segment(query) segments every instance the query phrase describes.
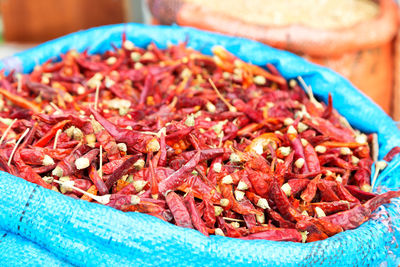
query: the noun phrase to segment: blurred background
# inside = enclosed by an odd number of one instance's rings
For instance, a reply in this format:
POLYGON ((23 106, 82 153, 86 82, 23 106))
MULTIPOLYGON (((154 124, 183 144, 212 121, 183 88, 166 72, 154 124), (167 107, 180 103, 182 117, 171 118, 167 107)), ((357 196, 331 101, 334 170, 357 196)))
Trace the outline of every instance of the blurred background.
POLYGON ((48 40, 76 31, 102 25, 129 22, 135 22, 151 24, 176 24, 250 38, 278 48, 293 52, 315 63, 329 67, 350 79, 353 84, 368 95, 396 120, 400 120, 400 11, 397 0, 220 0, 40 0, 0 0, 1 23, 0 28, 0 59, 48 40))

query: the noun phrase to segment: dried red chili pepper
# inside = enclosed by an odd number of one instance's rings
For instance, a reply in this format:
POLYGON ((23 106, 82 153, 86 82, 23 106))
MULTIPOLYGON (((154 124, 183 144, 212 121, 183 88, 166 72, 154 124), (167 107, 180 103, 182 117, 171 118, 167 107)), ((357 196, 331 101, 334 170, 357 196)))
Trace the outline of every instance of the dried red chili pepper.
POLYGON ((262 239, 274 241, 284 241, 301 242, 302 238, 302 237, 298 230, 285 228, 284 229, 276 228, 278 229, 273 229, 262 232, 246 235, 248 236, 242 237, 241 238, 241 239, 248 240, 258 239, 262 239))
POLYGON ((300 192, 301 192, 306 188, 310 181, 311 180, 305 179, 297 179, 296 178, 288 180, 287 185, 283 185, 282 188, 285 191, 286 195, 296 195, 300 192))
POLYGON ((193 228, 191 217, 183 201, 180 196, 173 192, 169 192, 166 196, 166 200, 167 204, 171 211, 174 217, 176 225, 183 227, 189 228, 193 228))
POLYGON ((312 242, 322 240, 328 238, 328 235, 327 235, 322 231, 313 223, 311 221, 305 220, 303 220, 296 223, 296 229, 302 232, 305 232, 306 234, 306 242, 312 242))
POLYGON ((65 120, 63 121, 62 121, 53 126, 49 132, 47 133, 33 145, 37 147, 42 147, 46 145, 56 134, 58 130, 62 129, 68 122, 70 122, 69 120, 65 120))
POLYGON ((400 153, 400 147, 397 146, 393 148, 385 155, 386 156, 382 159, 389 162, 394 158, 394 157, 400 153))
POLYGON ((108 191, 107 187, 102 179, 99 175, 96 169, 94 164, 92 164, 89 169, 89 177, 90 179, 94 184, 100 196, 108 193, 108 191))
POLYGON ((332 202, 341 200, 339 198, 330 186, 323 180, 318 182, 317 186, 319 190, 321 197, 321 201, 332 202))
POLYGON ((6 98, 12 102, 17 106, 30 110, 31 110, 35 113, 39 113, 41 112, 41 108, 36 104, 27 100, 24 98, 18 95, 16 95, 2 88, 0 88, 0 94, 1 94, 6 98))
POLYGON ((321 177, 321 175, 318 175, 312 180, 310 182, 302 193, 300 197, 306 202, 311 203, 311 202, 314 198, 317 191, 317 186, 321 177))
POLYGON ((345 187, 348 191, 352 195, 361 201, 366 200, 372 199, 373 198, 377 196, 377 194, 371 192, 367 192, 360 189, 356 186, 352 185, 346 185, 345 187))
POLYGON ((135 156, 132 156, 124 161, 111 175, 105 182, 105 184, 108 190, 112 187, 117 180, 121 179, 122 176, 127 173, 129 169, 134 163, 137 159, 139 157, 135 156))
POLYGON ((341 211, 348 210, 352 208, 356 205, 356 203, 352 203, 344 200, 338 200, 340 201, 324 202, 311 203, 311 206, 321 208, 324 212, 324 213, 328 215, 334 213, 341 211))
POLYGON ((187 206, 189 212, 195 229, 196 229, 205 235, 208 236, 208 232, 207 231, 205 222, 202 220, 200 215, 195 205, 195 201, 193 196, 190 192, 184 197, 184 201, 186 202, 186 208, 187 206))
MULTIPOLYGON (((65 195, 97 202, 124 211, 142 212, 183 227, 195 228, 204 234, 218 234, 237 238, 311 242, 324 239, 345 230, 356 227, 369 218, 373 210, 400 194, 393 192, 377 195, 370 192, 371 165, 376 161, 377 151, 374 135, 366 135, 352 129, 333 107, 331 95, 326 105, 317 101, 302 78, 298 78, 306 92, 293 81, 288 82, 273 65, 267 63, 267 69, 244 62, 220 47, 214 50, 214 58, 185 47, 185 43, 159 50, 153 42, 145 49, 134 47, 123 35, 124 46, 97 56, 70 51, 57 62, 48 61, 31 73, 18 78, 12 72, 8 76, 0 75, 0 93, 6 100, 1 108, 0 130, 3 134, 0 146, 0 169, 47 188, 58 186, 65 195)), ((383 158, 389 162, 400 150, 397 146, 383 158)), ((382 161, 374 163, 384 169, 386 162, 382 161)))
POLYGON ((185 176, 186 174, 194 169, 198 163, 200 159, 200 152, 197 152, 194 157, 178 170, 160 182, 158 186, 159 188, 159 192, 163 194, 166 194, 169 190, 173 190, 183 183, 186 177, 185 176))
POLYGON ((99 123, 110 133, 110 135, 114 137, 116 141, 126 144, 128 148, 131 148, 140 152, 145 153, 152 151, 159 151, 159 144, 156 138, 155 138, 150 135, 143 134, 132 130, 124 129, 118 127, 113 124, 103 117, 96 111, 90 107, 91 112, 99 123))
POLYGON ((292 205, 288 199, 286 195, 281 189, 278 184, 276 180, 274 179, 271 186, 270 192, 270 196, 271 198, 274 202, 281 215, 286 219, 292 221, 296 221, 300 215, 300 214, 292 205))
POLYGON ((353 229, 357 227, 370 218, 372 212, 376 209, 382 204, 389 203, 391 198, 398 197, 400 196, 400 191, 392 191, 376 196, 365 203, 357 206, 347 211, 340 212, 320 219, 340 226, 345 230, 353 229))

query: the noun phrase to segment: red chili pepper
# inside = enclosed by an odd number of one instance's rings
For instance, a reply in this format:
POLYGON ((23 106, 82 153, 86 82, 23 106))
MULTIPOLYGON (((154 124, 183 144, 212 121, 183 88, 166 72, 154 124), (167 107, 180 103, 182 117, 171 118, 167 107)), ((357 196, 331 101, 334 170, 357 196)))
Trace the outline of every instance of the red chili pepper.
POLYGON ((247 170, 246 171, 247 177, 251 183, 252 187, 258 195, 264 197, 268 194, 269 190, 269 183, 271 183, 272 179, 269 175, 254 171, 253 171, 249 169, 247 170))
POLYGON ((372 212, 382 204, 389 203, 391 198, 400 197, 400 191, 392 191, 376 196, 365 203, 361 205, 358 205, 351 209, 347 211, 340 212, 320 219, 340 226, 345 230, 353 229, 357 227, 370 218, 372 212))
POLYGON ((278 228, 272 225, 267 225, 269 226, 255 226, 250 229, 249 228, 249 233, 251 233, 251 234, 263 232, 271 230, 278 229, 278 228))
POLYGON ((320 163, 317 155, 312 145, 307 142, 303 149, 304 149, 305 161, 307 166, 309 170, 309 172, 319 172, 321 169, 320 163))
POLYGON ((140 203, 142 203, 143 205, 143 202, 140 198, 139 201, 131 196, 132 195, 115 194, 111 194, 110 196, 109 203, 105 205, 122 210, 130 209, 128 208, 132 206, 133 205, 134 206, 140 203), (139 203, 135 203, 138 201, 139 203))
POLYGON ((233 104, 237 109, 237 110, 244 113, 253 121, 260 123, 263 121, 263 117, 261 113, 258 112, 245 103, 243 100, 239 99, 235 99, 233 100, 233 104))
POLYGON ((329 185, 326 182, 325 184, 325 180, 322 180, 318 182, 317 186, 321 195, 321 201, 331 202, 333 201, 337 201, 341 200, 339 198, 329 185))
POLYGON ((167 156, 166 141, 165 134, 162 132, 160 136, 160 157, 158 162, 158 166, 165 166, 167 161, 167 156))
POLYGON ((295 151, 291 151, 289 155, 285 158, 283 165, 278 165, 276 169, 276 174, 280 176, 284 175, 292 171, 292 165, 294 158, 295 151), (281 166, 283 167, 280 167, 281 166))
MULTIPOLYGON (((56 160, 61 160, 72 153, 72 149, 68 148, 68 149, 61 148, 58 146, 57 145, 57 149, 48 148, 48 147, 43 148, 37 147, 30 148, 36 152, 31 151, 33 152, 31 153, 37 153, 36 151, 40 151, 38 152, 47 155, 56 160)), ((76 147, 76 144, 75 145, 76 147)))
POLYGON ((344 185, 348 184, 348 181, 350 177, 351 173, 351 172, 350 170, 346 170, 343 175, 342 178, 342 182, 340 182, 344 185))
MULTIPOLYGON (((84 191, 87 191, 92 185, 92 184, 89 180, 76 178, 72 177, 69 177, 68 179, 73 182, 73 186, 78 188, 84 191)), ((65 189, 67 193, 69 192, 77 196, 78 197, 82 197, 83 194, 80 192, 74 189, 71 189, 67 187, 65 189)))
POLYGON ((51 185, 45 182, 39 174, 35 173, 33 169, 30 166, 26 165, 19 166, 17 165, 19 176, 24 179, 28 181, 36 184, 43 187, 50 189, 51 187, 51 185))
POLYGON ((362 201, 364 200, 368 200, 373 198, 377 196, 375 193, 369 192, 364 191, 359 189, 357 186, 351 185, 346 185, 345 188, 354 196, 358 199, 362 201))
MULTIPOLYGON (((73 148, 80 144, 80 142, 78 141, 67 141, 69 142, 64 142, 57 144, 57 149, 67 149, 73 148)), ((58 150, 57 150, 57 152, 61 152, 58 150)))
POLYGON ((311 202, 314 198, 317 191, 317 186, 321 177, 321 175, 318 175, 312 180, 310 182, 302 193, 300 197, 306 202, 311 203, 311 202))
POLYGON ((78 145, 71 154, 66 157, 61 161, 58 162, 55 169, 53 170, 52 175, 54 175, 58 177, 67 176, 71 175, 77 171, 77 169, 75 165, 75 160, 80 157, 81 153, 82 146, 78 145))
POLYGON ((400 148, 399 146, 395 146, 397 147, 394 147, 388 152, 383 159, 384 160, 389 162, 392 161, 393 158, 400 153, 400 148))
POLYGON ((185 127, 185 128, 178 130, 172 133, 168 133, 166 136, 166 140, 167 144, 171 146, 183 138, 189 135, 194 129, 194 127, 185 127))
POLYGON ((18 95, 16 95, 2 88, 0 88, 0 94, 1 94, 6 98, 12 102, 16 105, 25 109, 31 110, 35 113, 39 113, 41 112, 41 108, 36 104, 18 95))
POLYGON ((213 148, 209 149, 195 150, 192 151, 180 153, 180 156, 186 160, 189 160, 194 157, 197 152, 200 151, 200 159, 199 161, 209 160, 222 155, 228 152, 225 148, 213 148))
POLYGON ((343 228, 339 225, 334 224, 330 222, 326 221, 321 218, 318 219, 312 218, 311 217, 311 221, 321 230, 329 236, 332 236, 338 233, 343 232, 343 228))
POLYGON ((173 192, 170 192, 165 195, 167 204, 171 211, 173 215, 176 225, 187 228, 193 228, 191 217, 183 201, 180 196, 173 192))
POLYGON ((313 223, 311 221, 303 220, 296 223, 296 229, 303 232, 306 232, 307 237, 306 240, 308 242, 312 242, 322 240, 328 238, 328 235, 327 235, 322 231, 313 223))
MULTIPOLYGON (((238 238, 242 236, 242 234, 239 227, 238 229, 237 229, 232 226, 232 225, 227 223, 224 218, 220 217, 218 217, 217 220, 218 225, 220 229, 224 232, 226 236, 231 237, 238 238)), ((224 217, 227 218, 229 217, 224 217)))
POLYGON ((128 205, 125 205, 122 210, 125 211, 133 211, 140 212, 152 215, 163 219, 162 215, 165 211, 165 209, 154 203, 146 201, 141 201, 141 202, 135 205, 129 205, 129 203, 128 201, 128 205))
POLYGON ((103 165, 102 170, 104 174, 112 174, 116 169, 120 167, 123 163, 124 162, 132 156, 128 155, 118 159, 117 159, 110 161, 107 163, 103 165))
POLYGON ((107 153, 107 157, 110 161, 119 159, 121 157, 119 149, 114 139, 107 131, 103 130, 96 132, 95 130, 96 139, 106 152, 107 153))
POLYGON ((94 164, 92 164, 89 169, 89 177, 96 187, 99 194, 99 195, 103 195, 108 193, 108 190, 104 182, 100 176, 99 175, 96 169, 94 164))
POLYGON ((34 82, 27 80, 25 84, 30 90, 39 95, 40 94, 42 98, 47 100, 52 101, 54 97, 56 97, 58 93, 57 92, 55 88, 51 87, 41 83, 34 82))
POLYGON ((191 176, 192 183, 189 188, 188 183, 184 182, 180 187, 179 185, 178 190, 181 190, 185 192, 189 192, 191 191, 196 198, 209 200, 214 203, 219 203, 219 202, 222 197, 220 193, 213 187, 208 185, 204 182, 203 182, 201 178, 197 176, 191 176))
POLYGON ((151 143, 154 139, 157 143, 159 145, 158 141, 154 137, 131 130, 120 128, 116 126, 103 117, 96 111, 90 107, 91 112, 99 123, 110 133, 110 135, 114 137, 117 142, 125 143, 129 149, 133 149, 143 153, 146 153, 150 151, 156 151, 160 148, 155 147, 155 148, 151 146, 151 143))
POLYGON ((251 154, 250 156, 250 160, 247 161, 245 165, 247 168, 245 169, 250 169, 256 171, 258 171, 264 173, 271 173, 272 170, 265 159, 260 155, 256 154, 251 154))
POLYGON ((336 148, 347 147, 353 149, 358 148, 365 145, 366 144, 362 144, 355 142, 340 142, 328 141, 324 141, 326 142, 322 142, 320 145, 331 148, 336 148))
POLYGON ((267 211, 269 216, 275 221, 278 223, 281 228, 294 228, 295 226, 295 224, 294 223, 289 221, 285 219, 277 212, 271 209, 267 211))
POLYGON ((124 161, 111 175, 105 182, 105 184, 108 190, 112 189, 111 188, 117 180, 118 180, 129 171, 129 169, 134 163, 138 158, 137 156, 132 156, 124 161))
POLYGON ((54 169, 56 165, 57 164, 52 164, 54 165, 44 166, 36 167, 32 167, 32 169, 35 173, 40 174, 47 173, 54 169))
POLYGON ((207 236, 209 236, 209 234, 208 234, 205 222, 201 219, 200 215, 196 207, 195 202, 193 195, 189 192, 184 198, 184 200, 186 204, 186 206, 190 214, 191 218, 194 228, 201 232, 202 233, 207 236))
POLYGON ((169 176, 164 180, 161 181, 158 186, 159 188, 159 192, 163 194, 164 195, 170 190, 176 189, 178 187, 185 181, 185 175, 189 172, 193 171, 200 159, 200 152, 197 152, 194 157, 178 170, 169 176))
MULTIPOLYGON (((257 223, 255 214, 247 214, 242 216, 245 222, 247 228, 250 229, 251 232, 253 228, 256 227, 257 223)), ((250 209, 255 209, 253 205, 248 199, 244 199, 241 203, 245 208, 250 209)))
POLYGON ((272 182, 270 192, 271 199, 273 200, 277 208, 282 216, 284 218, 291 221, 296 221, 300 214, 292 205, 285 194, 281 189, 279 185, 275 179, 272 182))
POLYGON ((329 155, 319 156, 319 159, 321 163, 321 165, 326 165, 324 164, 331 163, 336 165, 334 166, 337 166, 346 170, 355 170, 358 168, 356 167, 350 163, 340 158, 333 154, 327 154, 329 155))
POLYGON ((306 188, 310 181, 311 180, 305 179, 289 179, 287 183, 290 187, 290 194, 292 195, 296 195, 300 192, 301 192, 306 188))
MULTIPOLYGON (((209 168, 209 170, 207 174, 207 179, 212 185, 216 185, 217 183, 217 172, 213 169, 217 166, 221 166, 221 172, 222 170, 222 164, 223 162, 222 157, 216 157, 212 162, 209 168)), ((219 167, 218 168, 219 170, 219 167)))
POLYGON ((338 195, 340 199, 348 201, 352 203, 356 203, 359 204, 360 202, 360 200, 355 197, 355 196, 351 194, 343 184, 339 182, 336 182, 336 186, 337 186, 336 190, 337 194, 338 195))
POLYGON ((203 200, 204 207, 203 214, 203 218, 207 227, 212 228, 214 228, 215 222, 216 222, 215 209, 213 205, 208 201, 207 200, 203 200))
POLYGON ((70 122, 69 120, 65 120, 63 121, 62 121, 53 126, 48 133, 47 133, 33 145, 37 147, 42 147, 46 145, 56 134, 58 130, 62 129, 66 124, 70 122))
POLYGON ((343 200, 338 200, 340 201, 325 202, 321 202, 313 203, 309 204, 313 206, 313 207, 317 207, 321 208, 324 212, 324 213, 328 215, 340 211, 348 210, 352 208, 356 205, 358 204, 350 202, 343 200))
POLYGON ((324 135, 329 136, 336 141, 345 142, 355 142, 354 138, 351 133, 347 130, 336 127, 329 121, 318 117, 314 117, 313 120, 305 120, 306 124, 320 132, 324 135))
POLYGON ((42 151, 40 151, 32 149, 27 149, 25 148, 20 150, 20 154, 21 158, 26 164, 33 165, 44 165, 44 161, 43 163, 46 154, 42 151))
POLYGON ((262 239, 274 241, 284 241, 301 242, 302 238, 301 234, 295 229, 282 229, 276 228, 278 229, 273 229, 262 232, 246 235, 248 236, 242 237, 240 238, 246 240, 262 239))
POLYGON ((70 112, 66 112, 62 114, 52 114, 50 115, 41 113, 32 115, 34 116, 31 117, 36 120, 44 122, 48 124, 57 124, 63 121, 65 121, 69 120, 71 124, 79 128, 85 129, 86 127, 85 126, 89 124, 90 124, 89 120, 84 118, 79 117, 78 115, 69 113, 70 112))
POLYGON ((301 168, 301 173, 306 173, 310 172, 310 171, 307 164, 306 158, 304 153, 304 149, 300 140, 297 136, 298 135, 294 135, 290 134, 289 137, 290 141, 291 139, 291 144, 294 151, 295 151, 294 156, 296 160, 298 159, 302 159, 304 160, 304 164, 301 168))
POLYGON ((156 175, 152 161, 153 160, 149 160, 150 178, 150 186, 152 197, 156 199, 158 198, 158 191, 159 193, 158 186, 158 180, 156 176, 156 175))
POLYGON ((331 93, 329 93, 328 96, 328 103, 326 109, 325 107, 324 113, 320 116, 325 119, 329 119, 331 117, 333 110, 333 101, 331 93))
POLYGON ((89 165, 96 159, 100 151, 99 149, 93 149, 89 151, 82 156, 80 157, 86 159, 87 159, 89 163, 89 165))
POLYGON ((366 169, 360 168, 359 168, 354 175, 354 179, 357 183, 361 190, 368 192, 371 190, 370 181, 370 175, 366 169))

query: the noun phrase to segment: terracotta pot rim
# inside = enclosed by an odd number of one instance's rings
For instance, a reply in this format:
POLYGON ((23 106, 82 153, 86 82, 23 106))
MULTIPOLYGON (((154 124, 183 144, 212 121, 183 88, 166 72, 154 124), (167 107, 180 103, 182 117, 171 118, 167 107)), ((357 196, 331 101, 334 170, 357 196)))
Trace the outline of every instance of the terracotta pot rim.
POLYGON ((227 34, 246 37, 252 39, 263 42, 278 48, 289 50, 296 53, 317 56, 326 56, 339 55, 346 52, 376 47, 392 40, 395 36, 398 25, 398 15, 396 3, 392 0, 378 0, 380 10, 379 15, 372 19, 357 24, 351 27, 347 27, 338 29, 326 30, 313 28, 302 25, 291 25, 287 26, 271 27, 252 24, 241 21, 220 13, 206 10, 200 6, 190 3, 185 3, 181 0, 178 0, 180 8, 176 15, 176 21, 179 25, 186 26, 190 26, 206 30, 221 32, 227 34))

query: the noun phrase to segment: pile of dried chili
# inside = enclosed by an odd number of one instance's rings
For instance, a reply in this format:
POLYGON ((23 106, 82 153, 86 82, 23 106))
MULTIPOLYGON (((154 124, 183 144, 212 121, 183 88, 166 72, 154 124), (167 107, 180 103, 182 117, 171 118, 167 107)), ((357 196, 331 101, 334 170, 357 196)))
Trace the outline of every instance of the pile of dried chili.
POLYGON ((100 203, 124 211, 134 211, 149 214, 179 226, 196 229, 205 235, 214 234, 245 239, 261 239, 306 242, 321 240, 345 230, 355 228, 370 218, 372 212, 381 205, 400 195, 399 190, 378 195, 371 192, 371 165, 376 164, 377 169, 382 169, 400 151, 398 147, 391 151, 384 161, 377 161, 376 134, 367 135, 353 129, 332 107, 332 97, 326 105, 317 101, 302 79, 285 80, 273 65, 268 64, 266 69, 244 62, 220 47, 213 48, 214 56, 203 55, 181 43, 162 50, 152 43, 145 49, 137 47, 126 39, 121 47, 100 55, 71 51, 61 57, 61 61, 51 60, 35 68, 31 74, 0 73, 0 169, 31 182, 71 197, 100 203))

